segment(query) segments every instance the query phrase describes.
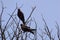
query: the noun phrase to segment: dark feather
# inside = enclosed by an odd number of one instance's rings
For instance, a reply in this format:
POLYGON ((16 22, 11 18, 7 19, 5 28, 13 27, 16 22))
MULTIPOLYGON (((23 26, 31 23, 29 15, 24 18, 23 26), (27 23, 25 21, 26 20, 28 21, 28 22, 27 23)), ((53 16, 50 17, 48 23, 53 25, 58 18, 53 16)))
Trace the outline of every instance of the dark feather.
POLYGON ((32 31, 36 31, 36 29, 31 29, 30 27, 26 26, 23 24, 21 24, 21 29, 25 32, 29 32, 33 34, 35 33, 32 31))
POLYGON ((25 21, 23 12, 19 9, 18 8, 18 12, 17 15, 21 21, 25 24, 25 21))

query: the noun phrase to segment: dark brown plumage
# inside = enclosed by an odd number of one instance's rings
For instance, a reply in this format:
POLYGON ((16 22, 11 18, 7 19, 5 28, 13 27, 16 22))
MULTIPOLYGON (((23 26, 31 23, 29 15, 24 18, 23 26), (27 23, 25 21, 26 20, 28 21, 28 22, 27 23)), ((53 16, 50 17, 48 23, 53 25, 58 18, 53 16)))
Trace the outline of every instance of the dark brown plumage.
POLYGON ((33 32, 37 30, 35 29, 31 29, 31 28, 26 26, 23 24, 21 24, 21 27, 24 32, 29 32, 33 34, 35 33, 33 32))
POLYGON ((21 27, 22 31, 26 32, 30 32, 30 33, 34 34, 34 31, 37 29, 32 29, 29 27, 24 24, 26 24, 25 21, 23 12, 19 9, 18 10, 17 17, 18 15, 19 19, 24 23, 20 25, 22 26, 21 27))
POLYGON ((24 25, 25 23, 25 21, 23 12, 19 9, 18 10, 17 17, 18 15, 19 19, 23 22, 24 25))

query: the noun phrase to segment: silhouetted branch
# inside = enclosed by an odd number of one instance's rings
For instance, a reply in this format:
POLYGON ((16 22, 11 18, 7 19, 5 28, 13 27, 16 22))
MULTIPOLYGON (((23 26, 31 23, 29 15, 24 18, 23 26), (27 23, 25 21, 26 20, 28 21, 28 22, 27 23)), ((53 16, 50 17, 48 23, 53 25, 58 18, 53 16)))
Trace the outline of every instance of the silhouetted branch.
POLYGON ((5 35, 4 31, 3 33, 2 24, 2 16, 4 9, 3 3, 2 0, 1 0, 2 8, 2 10, 0 16, 0 29, 1 35, 0 33, 1 37, 1 40, 6 40, 5 35))
POLYGON ((32 14, 36 7, 34 7, 31 12, 29 16, 26 21, 26 23, 27 23, 32 14))
POLYGON ((34 36, 35 38, 35 40, 37 40, 37 24, 35 20, 35 19, 34 17, 35 26, 35 30, 36 28, 34 36))
POLYGON ((51 35, 51 33, 43 17, 43 15, 40 16, 42 16, 42 20, 43 20, 45 24, 45 28, 44 29, 47 35, 50 39, 50 40, 54 40, 54 39, 51 35))
POLYGON ((12 12, 12 14, 8 20, 5 26, 4 31, 5 31, 8 24, 12 16, 16 10, 18 8, 14 8, 16 9, 12 12))
POLYGON ((44 37, 42 33, 42 35, 38 33, 38 34, 42 39, 43 40, 45 39, 42 37, 44 37))
POLYGON ((58 23, 56 21, 56 23, 57 35, 58 39, 60 40, 60 31, 58 23))

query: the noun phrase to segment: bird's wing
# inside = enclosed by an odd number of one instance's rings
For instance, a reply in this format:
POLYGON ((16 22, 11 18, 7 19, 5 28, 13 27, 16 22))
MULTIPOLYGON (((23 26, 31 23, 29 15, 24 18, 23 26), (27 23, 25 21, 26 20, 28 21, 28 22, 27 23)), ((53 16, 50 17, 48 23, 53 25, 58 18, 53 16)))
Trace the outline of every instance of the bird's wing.
POLYGON ((19 9, 18 8, 18 12, 17 15, 21 21, 25 24, 25 20, 23 12, 19 9))

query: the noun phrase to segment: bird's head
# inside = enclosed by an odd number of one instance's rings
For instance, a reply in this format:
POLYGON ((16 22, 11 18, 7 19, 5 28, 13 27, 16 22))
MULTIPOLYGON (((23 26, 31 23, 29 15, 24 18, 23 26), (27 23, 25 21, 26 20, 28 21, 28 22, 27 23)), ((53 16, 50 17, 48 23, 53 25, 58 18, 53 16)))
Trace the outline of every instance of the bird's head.
POLYGON ((19 25, 22 26, 24 24, 19 25))
POLYGON ((20 9, 17 10, 20 11, 20 9))
POLYGON ((23 24, 19 25, 22 26, 26 26, 23 24))

